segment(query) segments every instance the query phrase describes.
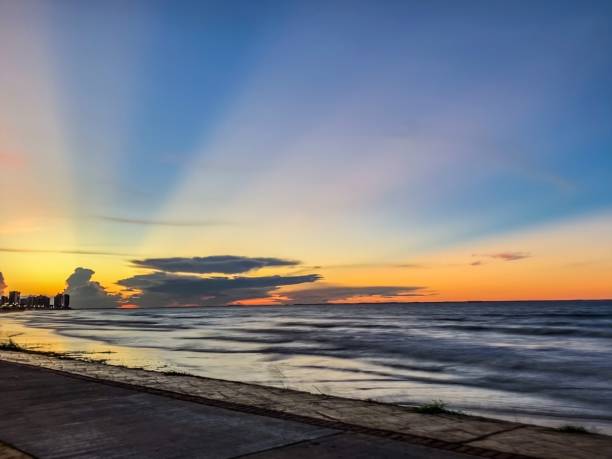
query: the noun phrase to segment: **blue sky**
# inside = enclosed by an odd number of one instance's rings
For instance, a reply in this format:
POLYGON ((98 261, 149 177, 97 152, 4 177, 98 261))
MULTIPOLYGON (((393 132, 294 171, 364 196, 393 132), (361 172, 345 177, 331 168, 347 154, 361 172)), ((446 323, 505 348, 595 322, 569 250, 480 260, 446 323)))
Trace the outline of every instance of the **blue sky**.
MULTIPOLYGON (((47 15, 67 117, 77 165, 84 173, 83 186, 109 186, 89 181, 99 162, 115 162, 113 188, 121 195, 108 206, 126 205, 125 213, 151 213, 177 185, 195 159, 206 155, 206 144, 244 96, 254 101, 245 118, 257 118, 265 132, 242 134, 238 155, 256 155, 253 166, 267 168, 286 144, 320 126, 331 111, 340 114, 323 134, 350 158, 355 134, 381 142, 390 137, 423 138, 425 142, 449 143, 430 153, 454 156, 448 171, 440 170, 431 177, 430 187, 461 182, 426 212, 443 213, 459 208, 471 213, 507 205, 517 224, 528 224, 533 218, 551 218, 610 204, 610 131, 611 109, 609 8, 586 3, 542 3, 536 8, 527 3, 473 2, 460 6, 452 2, 433 2, 423 5, 395 2, 380 5, 364 2, 273 3, 265 2, 181 2, 180 7, 168 2, 101 3, 91 8, 77 2, 62 2, 47 15), (530 205, 512 209, 515 200, 530 200, 530 205), (155 194, 139 200, 139 190, 155 194), (458 166, 462 176, 449 181, 458 166)), ((411 193, 400 185, 393 192, 411 193)), ((242 171, 231 171, 239 180, 242 171)))
POLYGON ((293 258, 292 245, 300 245, 299 255, 308 265, 334 258, 345 262, 402 260, 488 239, 608 214, 612 203, 612 7, 609 2, 483 2, 280 2, 58 1, 0 2, 0 56, 5 70, 0 78, 1 151, 5 167, 17 168, 7 184, 46 180, 61 182, 50 192, 29 191, 19 200, 3 200, 1 211, 15 214, 24 225, 54 226, 53 234, 8 239, 5 245, 17 248, 30 244, 45 250, 119 250, 144 256, 194 256, 228 254, 293 258))

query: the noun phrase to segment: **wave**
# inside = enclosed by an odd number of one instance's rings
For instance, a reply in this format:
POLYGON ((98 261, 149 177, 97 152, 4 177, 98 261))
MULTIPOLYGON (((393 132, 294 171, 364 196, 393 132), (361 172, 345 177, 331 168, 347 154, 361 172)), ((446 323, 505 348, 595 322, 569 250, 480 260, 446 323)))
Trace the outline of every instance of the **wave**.
POLYGON ((539 336, 537 335, 560 336, 593 337, 612 338, 612 331, 593 330, 585 327, 581 328, 568 327, 560 328, 525 326, 505 326, 479 325, 435 325, 431 327, 437 329, 441 329, 461 331, 480 331, 492 333, 498 333, 539 336))
POLYGON ((352 396, 361 394, 393 401, 440 398, 459 408, 495 403, 500 412, 517 405, 524 412, 549 412, 570 418, 578 411, 594 419, 612 411, 612 358, 612 304, 533 303, 505 305, 482 303, 457 305, 366 305, 347 307, 227 308, 181 310, 99 311, 69 311, 58 314, 23 313, 11 319, 20 322, 25 328, 50 330, 76 346, 84 340, 115 346, 109 358, 123 364, 126 358, 136 358, 134 365, 147 367, 147 357, 155 368, 166 365, 174 369, 215 377, 267 384, 272 368, 284 368, 285 384, 308 388, 312 383, 329 386, 330 393, 352 396), (131 348, 124 356, 121 349, 131 348))

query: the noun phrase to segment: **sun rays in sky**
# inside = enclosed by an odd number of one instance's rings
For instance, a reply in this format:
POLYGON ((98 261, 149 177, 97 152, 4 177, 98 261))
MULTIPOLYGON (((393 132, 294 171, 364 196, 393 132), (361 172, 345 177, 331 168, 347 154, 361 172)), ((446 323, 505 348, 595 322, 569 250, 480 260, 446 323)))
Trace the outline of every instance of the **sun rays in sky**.
POLYGON ((0 268, 8 288, 49 295, 63 288, 68 277, 89 301, 119 301, 142 306, 195 304, 496 299, 612 298, 612 110, 610 6, 596 2, 522 4, 431 2, 172 2, 161 1, 49 2, 0 2, 0 169, 1 173, 0 268), (228 256, 233 264, 266 258, 284 261, 244 269, 209 267, 213 256, 228 256), (154 258, 191 261, 183 272, 147 266, 140 261, 154 258))

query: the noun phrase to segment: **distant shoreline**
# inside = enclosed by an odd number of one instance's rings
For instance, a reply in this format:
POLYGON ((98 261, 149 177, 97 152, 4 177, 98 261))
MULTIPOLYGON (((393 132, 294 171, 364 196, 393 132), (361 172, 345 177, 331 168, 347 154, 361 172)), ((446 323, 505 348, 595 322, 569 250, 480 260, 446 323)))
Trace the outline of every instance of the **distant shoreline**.
POLYGON ((473 300, 441 301, 421 301, 399 302, 397 301, 373 303, 369 302, 333 303, 296 303, 284 305, 282 306, 305 306, 356 305, 373 305, 380 304, 389 305, 396 304, 400 305, 421 304, 455 304, 502 303, 506 304, 511 303, 549 303, 588 302, 611 302, 612 298, 608 299, 581 299, 559 300, 552 299, 542 300, 473 300))
POLYGON ((422 301, 400 302, 386 302, 370 303, 366 302, 344 303, 304 303, 282 304, 242 305, 231 304, 192 306, 167 306, 147 308, 123 308, 119 307, 115 308, 83 308, 73 307, 57 309, 53 308, 0 308, 0 313, 12 312, 35 311, 50 310, 55 311, 78 310, 126 310, 124 311, 143 309, 151 310, 196 309, 223 308, 272 308, 312 306, 317 307, 371 306, 382 305, 450 305, 456 304, 460 305, 479 304, 483 303, 500 305, 517 304, 537 303, 541 304, 556 303, 607 303, 612 302, 612 298, 608 299, 583 299, 561 300, 548 299, 546 300, 469 300, 447 301, 422 301))
POLYGON ((33 307, 10 307, 8 308, 0 308, 0 313, 20 312, 31 311, 60 311, 73 310, 73 308, 69 307, 58 308, 50 307, 39 308, 33 307))

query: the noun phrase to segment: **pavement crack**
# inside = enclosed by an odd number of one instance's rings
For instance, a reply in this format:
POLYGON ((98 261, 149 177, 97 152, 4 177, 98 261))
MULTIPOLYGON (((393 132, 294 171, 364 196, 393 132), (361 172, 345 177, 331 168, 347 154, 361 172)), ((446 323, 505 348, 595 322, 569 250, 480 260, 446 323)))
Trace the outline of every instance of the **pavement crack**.
POLYGON ((228 459, 235 459, 246 458, 264 453, 282 449, 298 445, 305 444, 315 441, 317 441, 340 435, 345 434, 345 432, 334 432, 332 433, 316 437, 285 444, 270 448, 258 451, 232 457, 228 459))
POLYGON ((517 430, 526 427, 525 425, 517 425, 519 426, 514 426, 510 428, 504 429, 490 433, 479 436, 471 439, 459 442, 459 443, 466 444, 483 440, 499 434, 505 433, 517 430))
POLYGON ((326 414, 321 412, 317 410, 314 410, 315 413, 320 416, 329 420, 334 421, 338 421, 338 419, 334 417, 327 415, 326 414))

